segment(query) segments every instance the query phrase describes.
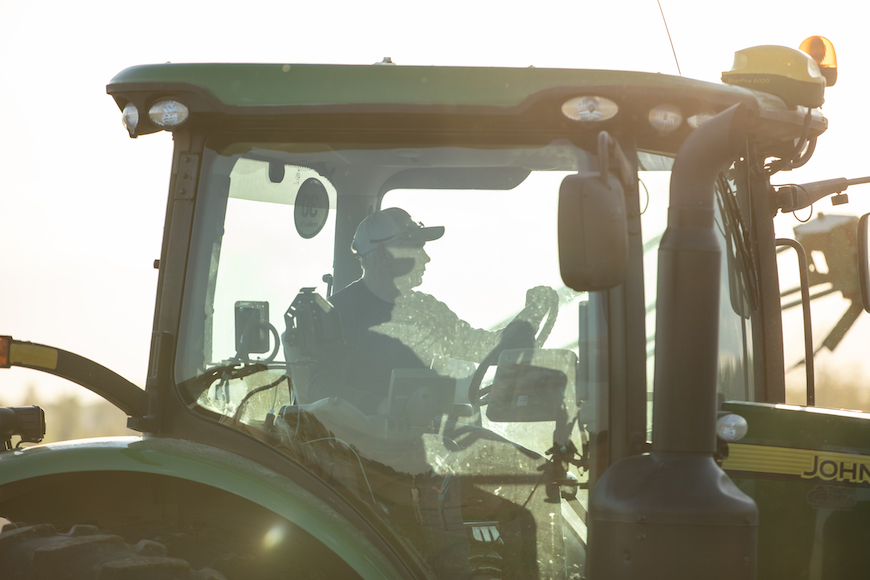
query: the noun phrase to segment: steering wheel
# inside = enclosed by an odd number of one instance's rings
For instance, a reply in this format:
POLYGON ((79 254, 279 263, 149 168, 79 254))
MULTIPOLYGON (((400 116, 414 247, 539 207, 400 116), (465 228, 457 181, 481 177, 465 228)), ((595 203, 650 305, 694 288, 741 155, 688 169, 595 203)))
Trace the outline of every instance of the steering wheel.
POLYGON ((542 348, 555 324, 559 308, 558 296, 554 290, 548 297, 548 310, 546 319, 537 336, 535 336, 533 327, 529 322, 515 319, 504 328, 499 344, 481 361, 472 377, 469 387, 468 396, 471 405, 476 406, 480 404, 480 399, 490 392, 491 386, 481 388, 480 386, 488 369, 497 363, 502 352, 506 350, 530 348, 542 348))

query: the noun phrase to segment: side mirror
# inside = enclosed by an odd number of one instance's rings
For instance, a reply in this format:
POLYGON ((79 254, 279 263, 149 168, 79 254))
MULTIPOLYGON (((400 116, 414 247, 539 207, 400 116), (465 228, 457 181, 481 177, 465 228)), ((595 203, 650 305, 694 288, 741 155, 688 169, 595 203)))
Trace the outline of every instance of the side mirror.
POLYGON ((870 213, 861 216, 858 225, 858 272, 863 306, 865 311, 870 313, 870 213))
POLYGON ((250 354, 267 353, 270 349, 269 312, 268 302, 254 301, 237 301, 234 306, 235 318, 235 347, 238 354, 245 358, 250 354))
POLYGON ((564 178, 560 187, 558 215, 558 239, 561 276, 566 285, 576 291, 593 291, 609 289, 623 283, 626 274, 628 250, 628 232, 626 208, 623 186, 618 178, 608 172, 570 175, 564 178))

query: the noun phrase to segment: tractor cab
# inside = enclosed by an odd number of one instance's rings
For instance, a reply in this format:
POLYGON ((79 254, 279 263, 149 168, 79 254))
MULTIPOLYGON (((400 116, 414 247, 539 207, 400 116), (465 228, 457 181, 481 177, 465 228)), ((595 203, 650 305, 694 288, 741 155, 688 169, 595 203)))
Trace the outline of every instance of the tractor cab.
MULTIPOLYGON (((589 499, 610 466, 655 451, 656 424, 661 426, 662 453, 706 453, 701 471, 720 470, 714 463, 716 400, 764 401, 767 397, 763 346, 753 333, 760 285, 749 240, 750 177, 767 156, 790 157, 803 133, 814 140, 826 123, 815 110, 739 88, 633 72, 288 65, 164 65, 127 69, 109 85, 133 137, 164 128, 175 132, 176 149, 149 386, 152 407, 137 425, 157 437, 190 437, 228 431, 306 468, 438 577, 566 578, 585 573, 590 526, 606 538, 620 518, 589 499), (699 374, 669 375, 661 404, 654 394, 654 375, 691 359, 699 374), (662 303, 668 319, 693 311, 682 333, 661 325, 662 303), (685 244, 702 247, 701 259, 684 263, 685 244), (694 421, 667 415, 678 398, 694 421)), ((751 558, 755 505, 733 485, 725 490, 728 517, 713 516, 718 530, 744 538, 734 545, 751 558)))

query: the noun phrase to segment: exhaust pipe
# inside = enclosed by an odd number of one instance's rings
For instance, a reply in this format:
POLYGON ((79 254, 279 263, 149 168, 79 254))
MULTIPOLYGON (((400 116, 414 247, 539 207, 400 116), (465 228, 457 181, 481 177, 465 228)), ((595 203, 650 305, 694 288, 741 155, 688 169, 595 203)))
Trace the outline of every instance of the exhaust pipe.
POLYGON ((617 461, 605 472, 590 495, 589 577, 595 580, 696 578, 731 580, 750 580, 756 578, 757 508, 753 500, 741 492, 712 459, 716 448, 718 328, 721 252, 714 228, 714 183, 722 167, 735 159, 744 144, 749 115, 743 105, 734 105, 695 130, 682 145, 672 171, 668 226, 659 248, 652 451, 649 455, 633 456, 617 461))

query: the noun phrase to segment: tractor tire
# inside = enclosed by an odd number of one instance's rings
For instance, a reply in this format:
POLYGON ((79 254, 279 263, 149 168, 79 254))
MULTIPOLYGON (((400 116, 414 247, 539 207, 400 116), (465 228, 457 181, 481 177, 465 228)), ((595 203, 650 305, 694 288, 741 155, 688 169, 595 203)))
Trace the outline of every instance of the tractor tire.
POLYGON ((8 580, 226 580, 222 574, 209 568, 194 571, 185 560, 167 557, 167 548, 161 543, 150 540, 143 540, 135 544, 126 544, 121 536, 100 531, 97 527, 89 525, 75 525, 68 532, 58 533, 51 524, 31 525, 6 524, 0 532, 0 560, 3 564, 2 578, 8 580))

